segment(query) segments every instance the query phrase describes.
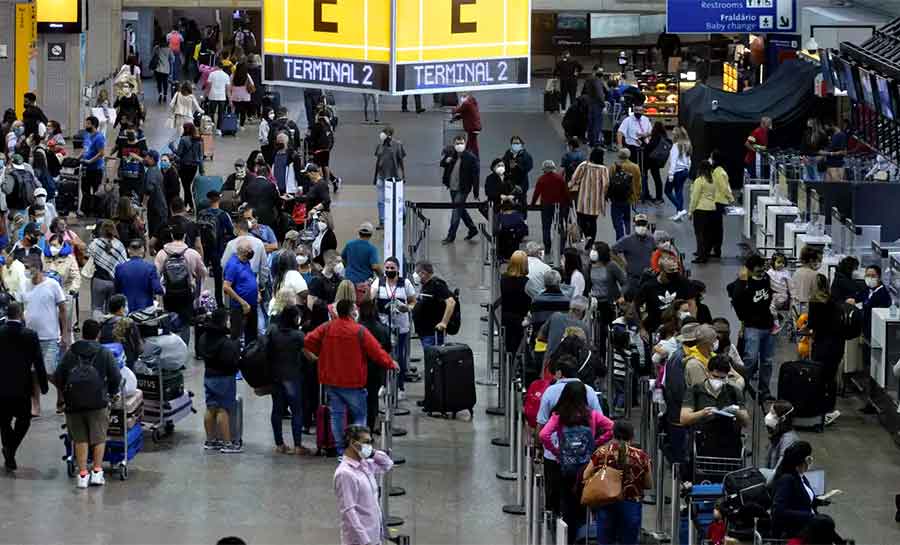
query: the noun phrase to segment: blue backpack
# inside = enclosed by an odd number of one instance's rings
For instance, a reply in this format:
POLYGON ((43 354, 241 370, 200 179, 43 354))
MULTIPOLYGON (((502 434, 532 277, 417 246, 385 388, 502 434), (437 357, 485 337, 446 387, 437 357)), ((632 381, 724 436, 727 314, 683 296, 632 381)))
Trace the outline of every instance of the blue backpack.
POLYGON ((562 475, 568 477, 576 476, 588 463, 594 450, 595 442, 593 434, 589 426, 581 425, 579 426, 564 426, 560 434, 560 451, 559 462, 562 475))

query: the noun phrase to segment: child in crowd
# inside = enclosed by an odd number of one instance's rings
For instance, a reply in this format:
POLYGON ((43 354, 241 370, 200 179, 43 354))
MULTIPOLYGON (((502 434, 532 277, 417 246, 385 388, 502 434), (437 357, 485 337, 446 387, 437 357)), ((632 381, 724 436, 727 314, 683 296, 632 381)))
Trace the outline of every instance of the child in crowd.
POLYGON ((772 290, 772 297, 771 310, 775 320, 772 333, 777 334, 781 328, 781 324, 785 318, 785 313, 790 309, 790 300, 789 285, 791 278, 791 272, 786 268, 787 261, 785 255, 780 252, 775 252, 772 257, 770 263, 770 267, 767 273, 770 278, 770 283, 772 290))

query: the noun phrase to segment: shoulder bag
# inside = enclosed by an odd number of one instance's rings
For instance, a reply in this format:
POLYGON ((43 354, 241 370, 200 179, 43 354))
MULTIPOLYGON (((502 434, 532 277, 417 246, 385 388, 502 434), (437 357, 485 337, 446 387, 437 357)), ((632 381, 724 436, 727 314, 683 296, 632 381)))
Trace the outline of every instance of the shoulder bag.
POLYGON ((585 481, 581 499, 581 504, 588 507, 599 507, 611 504, 622 500, 623 494, 622 471, 609 466, 606 459, 606 455, 604 455, 604 464, 600 467, 595 469, 594 473, 585 481))

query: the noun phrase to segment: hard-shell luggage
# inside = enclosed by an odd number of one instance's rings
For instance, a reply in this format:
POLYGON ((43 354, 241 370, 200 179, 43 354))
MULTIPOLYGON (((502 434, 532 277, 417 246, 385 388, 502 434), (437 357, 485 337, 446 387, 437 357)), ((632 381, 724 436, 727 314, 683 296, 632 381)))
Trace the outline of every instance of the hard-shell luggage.
POLYGON ((318 408, 316 410, 316 439, 317 455, 326 456, 333 455, 336 448, 336 444, 331 425, 331 412, 325 394, 324 387, 320 387, 320 400, 318 408))
POLYGON ((457 413, 464 410, 468 411, 471 418, 476 402, 476 395, 474 373, 474 356, 469 346, 461 343, 448 343, 431 347, 425 350, 425 397, 423 409, 427 414, 439 413, 443 415, 450 413, 454 419, 457 413))
POLYGON ((195 205, 195 212, 198 213, 203 210, 209 208, 209 203, 206 195, 211 191, 221 191, 224 184, 224 179, 220 176, 196 176, 193 183, 192 194, 195 205))
POLYGON ((824 428, 824 420, 829 402, 826 391, 823 368, 820 363, 804 360, 784 362, 780 367, 778 383, 778 398, 791 402, 794 407, 794 411, 792 415, 795 427, 812 427, 820 430, 824 428))
MULTIPOLYGON (((162 420, 166 423, 174 423, 179 421, 188 416, 193 412, 192 397, 189 392, 185 392, 181 396, 164 402, 162 414, 162 420)), ((160 421, 160 404, 158 400, 152 400, 145 397, 145 406, 144 411, 146 419, 152 421, 160 421)))
MULTIPOLYGON (((143 437, 143 429, 140 425, 136 425, 128 430, 127 437, 127 444, 123 441, 121 436, 107 440, 104 455, 104 461, 113 465, 132 460, 142 449, 144 444, 143 437)), ((127 473, 124 473, 122 479, 126 479, 127 473)))
MULTIPOLYGON (((172 400, 183 396, 185 392, 184 379, 184 374, 180 371, 163 371, 163 390, 165 400, 172 400)), ((138 383, 138 387, 143 393, 145 400, 158 402, 160 398, 159 385, 159 376, 155 373, 150 374, 136 374, 138 383)))
POLYGON ((242 438, 243 428, 243 398, 239 393, 236 397, 233 409, 229 415, 229 422, 232 442, 239 445, 243 442, 242 438))
POLYGON ((66 179, 61 176, 57 188, 57 193, 55 201, 57 212, 60 217, 66 217, 72 212, 76 212, 78 207, 79 189, 79 181, 66 179))
POLYGON ((543 96, 544 110, 546 112, 559 112, 561 99, 560 92, 553 90, 545 91, 543 96))
MULTIPOLYGON (((134 394, 125 398, 125 406, 127 422, 127 427, 129 430, 140 423, 143 417, 144 407, 144 400, 142 390, 137 390, 136 394, 134 394)), ((113 438, 121 438, 123 431, 122 420, 123 416, 122 411, 122 400, 120 399, 117 403, 113 404, 110 410, 109 426, 107 436, 113 438)))
POLYGON ((238 117, 234 111, 228 110, 222 116, 220 122, 220 128, 222 135, 229 136, 235 136, 239 129, 238 117))

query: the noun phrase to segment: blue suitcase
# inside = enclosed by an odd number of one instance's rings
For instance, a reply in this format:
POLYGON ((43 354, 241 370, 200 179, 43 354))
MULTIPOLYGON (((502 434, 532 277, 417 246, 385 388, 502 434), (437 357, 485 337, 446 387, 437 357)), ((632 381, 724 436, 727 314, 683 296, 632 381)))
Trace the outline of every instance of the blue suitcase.
POLYGON ((234 111, 228 110, 222 115, 220 123, 220 128, 222 135, 229 136, 235 136, 239 129, 238 117, 234 111))
POLYGON ((192 195, 195 205, 195 209, 197 213, 209 207, 209 204, 206 196, 208 192, 215 190, 221 192, 224 182, 222 176, 196 176, 193 182, 192 191, 192 195))
POLYGON ((143 449, 143 427, 139 424, 129 429, 127 435, 127 448, 121 438, 111 439, 107 440, 104 456, 104 461, 114 465, 118 464, 124 461, 130 461, 143 449))

